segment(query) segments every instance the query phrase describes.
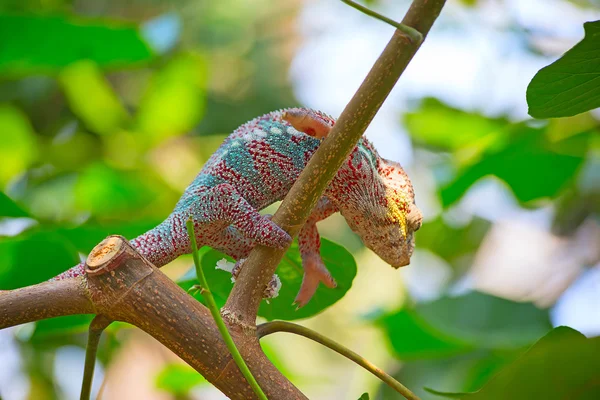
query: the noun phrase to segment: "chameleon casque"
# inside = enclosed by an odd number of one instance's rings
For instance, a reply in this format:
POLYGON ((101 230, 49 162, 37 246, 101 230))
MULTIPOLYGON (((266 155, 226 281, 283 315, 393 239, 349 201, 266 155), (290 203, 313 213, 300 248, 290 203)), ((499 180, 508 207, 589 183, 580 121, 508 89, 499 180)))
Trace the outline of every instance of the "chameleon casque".
MULTIPOLYGON (((275 202, 283 199, 321 142, 335 123, 334 119, 321 112, 302 108, 292 108, 272 112, 256 118, 237 128, 210 158, 179 200, 173 212, 158 226, 134 239, 130 242, 137 251, 156 266, 161 267, 181 255, 191 251, 185 223, 189 216, 193 217, 199 246, 208 245, 238 260, 237 268, 256 244, 284 249, 293 239, 266 216, 260 215, 258 211, 275 202)), ((320 254, 320 239, 316 223, 339 211, 353 231, 358 234, 366 246, 395 268, 409 264, 414 247, 414 234, 421 226, 421 213, 415 204, 413 187, 407 175, 398 163, 381 158, 370 142, 362 138, 337 173, 300 232, 298 240, 304 271, 303 281, 295 302, 300 306, 306 305, 321 282, 332 289, 337 284, 322 262, 320 254)), ((84 265, 80 264, 53 279, 63 279, 84 274, 84 265)), ((270 295, 267 287, 266 296, 270 295)))

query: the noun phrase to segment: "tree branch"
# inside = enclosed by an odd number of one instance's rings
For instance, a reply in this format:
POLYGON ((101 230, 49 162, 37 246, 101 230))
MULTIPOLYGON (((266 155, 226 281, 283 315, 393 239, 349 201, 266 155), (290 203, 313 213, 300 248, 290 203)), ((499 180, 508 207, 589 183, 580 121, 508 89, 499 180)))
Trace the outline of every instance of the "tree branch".
POLYGON ((305 337, 318 343, 332 350, 354 362, 374 375, 409 400, 421 400, 415 394, 387 373, 353 351, 329 338, 303 326, 285 321, 274 321, 262 324, 257 327, 257 335, 259 339, 270 334, 278 332, 286 332, 296 334, 305 337))
MULTIPOLYGON (((333 128, 313 156, 283 201, 272 220, 293 236, 297 235, 315 205, 345 159, 354 147, 418 49, 421 45, 414 42, 400 30, 396 30, 390 41, 353 97, 340 116, 333 128)), ((254 326, 263 291, 286 251, 258 245, 255 247, 245 262, 224 308, 224 313, 232 322, 249 327, 254 326)), ((425 38, 446 0, 414 0, 402 23, 419 31, 425 38)))
POLYGON ((90 314, 95 313, 95 308, 92 302, 83 277, 77 277, 60 281, 48 282, 8 291, 0 291, 0 329, 43 319, 76 314, 90 314))
MULTIPOLYGON (((231 399, 254 399, 256 396, 236 365, 208 309, 178 286, 158 269, 136 252, 125 239, 119 236, 111 236, 97 246, 90 254, 86 268, 89 291, 99 313, 109 319, 130 323, 145 331, 174 352, 231 399)), ((255 335, 248 335, 238 326, 228 325, 228 330, 252 373, 269 399, 306 399, 304 395, 287 380, 271 363, 263 353, 255 335)))

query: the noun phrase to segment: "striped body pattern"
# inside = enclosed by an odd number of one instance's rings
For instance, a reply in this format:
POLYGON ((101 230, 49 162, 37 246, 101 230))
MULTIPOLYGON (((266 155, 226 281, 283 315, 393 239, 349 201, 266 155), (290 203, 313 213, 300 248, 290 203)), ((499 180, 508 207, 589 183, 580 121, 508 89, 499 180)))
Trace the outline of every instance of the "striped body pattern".
MULTIPOLYGON (((157 267, 161 267, 181 255, 191 251, 185 223, 189 216, 193 217, 199 245, 208 245, 238 260, 243 260, 256 244, 285 249, 293 239, 266 216, 260 215, 258 211, 275 202, 283 199, 311 157, 336 121, 323 113, 309 109, 293 108, 268 113, 237 128, 210 158, 194 180, 185 191, 172 213, 160 225, 130 241, 134 248, 157 267)), ((299 234, 299 246, 305 271, 303 283, 296 301, 301 307, 311 298, 320 282, 331 288, 335 287, 335 281, 323 264, 320 255, 320 238, 315 223, 339 211, 366 245, 395 268, 408 264, 414 247, 413 233, 421 226, 421 214, 414 202, 414 193, 409 179, 399 164, 381 158, 371 144, 364 137, 348 157, 327 189, 299 234)), ((54 279, 62 279, 83 274, 83 265, 78 265, 54 279)))

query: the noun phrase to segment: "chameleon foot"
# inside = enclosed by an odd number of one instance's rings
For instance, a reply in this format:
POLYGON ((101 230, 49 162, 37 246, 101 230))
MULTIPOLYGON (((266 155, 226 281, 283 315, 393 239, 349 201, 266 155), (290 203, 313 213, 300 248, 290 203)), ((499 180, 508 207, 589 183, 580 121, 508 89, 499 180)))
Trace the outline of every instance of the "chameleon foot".
POLYGON ((320 282, 322 282, 329 288, 335 288, 337 284, 323 263, 319 256, 310 256, 304 258, 303 261, 304 275, 300 290, 294 302, 299 308, 305 306, 315 293, 320 282))

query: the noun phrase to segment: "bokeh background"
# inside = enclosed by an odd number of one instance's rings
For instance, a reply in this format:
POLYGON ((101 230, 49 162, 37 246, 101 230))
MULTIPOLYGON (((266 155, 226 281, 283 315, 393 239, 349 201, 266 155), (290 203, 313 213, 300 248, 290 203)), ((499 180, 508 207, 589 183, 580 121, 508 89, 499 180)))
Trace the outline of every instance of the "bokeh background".
MULTIPOLYGON (((366 133, 384 157, 401 162, 411 177, 424 219, 411 265, 396 272, 365 247, 338 215, 320 223, 321 235, 346 247, 355 257, 359 271, 346 297, 316 316, 300 322, 343 343, 391 373, 425 399, 439 398, 422 390, 424 386, 447 391, 475 391, 554 326, 567 325, 591 337, 600 335, 600 174, 599 113, 594 111, 565 119, 532 122, 527 114, 526 89, 533 75, 583 38, 583 22, 600 19, 599 0, 449 0, 425 43, 366 133)), ((107 234, 118 233, 131 238, 163 220, 208 157, 231 130, 255 116, 289 106, 308 106, 338 116, 391 36, 393 28, 365 16, 335 0, 252 1, 160 0, 1 0, 0 7, 0 207, 0 284, 3 290, 40 282, 72 265, 107 234)), ((0 331, 0 397, 7 399, 78 399, 83 368, 86 316, 48 321, 0 331)), ((222 395, 148 335, 124 324, 111 326, 102 342, 93 389, 104 399, 223 399, 222 395)), ((364 391, 379 399, 399 398, 366 372, 323 347, 282 333, 262 340, 271 359, 312 399, 357 399, 364 391)), ((369 6, 392 18, 400 19, 409 1, 369 1, 369 6)), ((163 269, 176 280, 189 269, 191 259, 183 257, 163 269)))

